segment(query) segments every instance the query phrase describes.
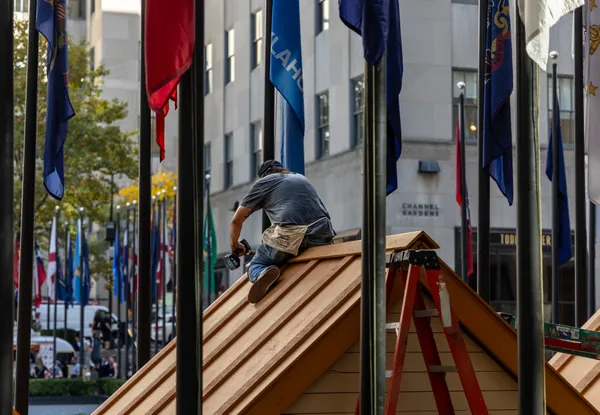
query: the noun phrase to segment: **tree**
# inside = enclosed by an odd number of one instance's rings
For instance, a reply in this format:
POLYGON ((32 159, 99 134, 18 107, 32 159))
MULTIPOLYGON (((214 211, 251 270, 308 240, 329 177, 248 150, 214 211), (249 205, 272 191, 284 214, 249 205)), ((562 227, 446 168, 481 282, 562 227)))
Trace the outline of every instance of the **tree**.
MULTIPOLYGON (((155 196, 160 193, 162 196, 162 190, 166 190, 164 194, 167 199, 167 208, 166 217, 169 224, 172 222, 173 216, 173 212, 172 205, 174 197, 176 193, 175 188, 177 180, 176 173, 163 171, 152 176, 151 185, 152 187, 151 194, 155 196)), ((121 189, 118 196, 121 204, 130 203, 138 199, 138 195, 139 189, 136 181, 131 185, 121 189)))
MULTIPOLYGON (((47 90, 46 67, 47 41, 40 35, 39 48, 36 161, 35 228, 38 239, 47 240, 49 232, 49 226, 57 205, 61 208, 64 217, 74 225, 77 215, 77 207, 84 206, 85 215, 95 223, 106 223, 111 196, 119 191, 118 186, 110 180, 111 176, 133 179, 137 174, 137 146, 133 139, 133 132, 123 132, 116 123, 127 116, 127 106, 125 102, 116 100, 109 101, 102 98, 102 78, 109 73, 103 66, 91 70, 87 46, 83 43, 69 45, 69 62, 70 100, 77 115, 70 120, 68 137, 65 146, 65 196, 60 202, 49 197, 43 185, 43 160, 47 90)), ((14 58, 15 98, 15 227, 20 228, 23 156, 27 59, 28 23, 20 20, 15 22, 14 58)))

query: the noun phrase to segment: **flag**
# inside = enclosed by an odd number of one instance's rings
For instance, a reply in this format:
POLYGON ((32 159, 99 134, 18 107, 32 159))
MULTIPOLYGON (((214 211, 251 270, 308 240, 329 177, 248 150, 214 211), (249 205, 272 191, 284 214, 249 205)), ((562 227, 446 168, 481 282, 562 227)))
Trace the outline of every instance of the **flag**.
POLYGON ((73 305, 74 294, 73 289, 74 270, 73 266, 74 262, 73 255, 73 246, 69 232, 67 239, 67 246, 68 244, 67 252, 68 254, 65 275, 66 273, 66 285, 67 287, 66 300, 68 304, 73 305))
POLYGON ((525 28, 525 37, 527 42, 526 49, 530 58, 538 64, 544 72, 547 68, 549 49, 549 29, 561 18, 584 4, 584 0, 518 0, 519 12, 525 28))
POLYGON ((81 299, 80 292, 81 284, 82 266, 81 262, 82 248, 82 227, 81 218, 78 218, 77 225, 77 231, 75 245, 75 252, 73 260, 73 286, 74 300, 80 303, 81 299))
POLYGON ((157 214, 155 209, 155 214, 153 222, 151 225, 151 235, 152 239, 151 243, 152 277, 152 301, 156 301, 158 294, 157 278, 159 277, 157 270, 158 260, 158 247, 157 218, 157 214))
POLYGON ((288 169, 300 174, 304 174, 304 128, 305 130, 302 62, 299 0, 273 0, 272 25, 270 63, 270 81, 282 96, 282 125, 281 158, 282 164, 288 169))
POLYGON ((46 190, 54 198, 61 200, 64 194, 64 144, 67 138, 69 121, 75 114, 69 98, 68 39, 66 28, 67 24, 67 5, 66 0, 37 0, 36 28, 46 39, 48 43, 46 64, 48 85, 47 86, 47 98, 46 121, 43 176, 46 190))
POLYGON ((56 217, 54 217, 52 223, 50 239, 50 247, 48 257, 47 279, 48 291, 48 296, 50 300, 55 301, 55 279, 57 271, 57 255, 56 238, 57 226, 56 217))
POLYGON ((146 4, 145 24, 145 35, 146 85, 149 106, 156 114, 156 140, 160 150, 160 160, 164 160, 164 122, 169 109, 169 100, 177 101, 176 92, 180 78, 189 68, 191 64, 195 40, 195 32, 194 19, 195 13, 194 0, 172 0, 167 2, 162 0, 148 0, 146 4))
POLYGON ((600 205, 600 116, 600 91, 596 91, 600 85, 600 50, 598 40, 598 31, 590 29, 600 27, 600 10, 595 2, 590 1, 586 9, 587 30, 585 32, 585 69, 585 83, 586 87, 585 102, 585 117, 586 127, 585 136, 588 142, 587 148, 588 160, 588 191, 589 197, 596 205, 600 205))
POLYGON ((82 248, 83 254, 83 287, 82 300, 81 302, 82 306, 86 306, 89 301, 91 286, 91 276, 89 264, 89 253, 87 241, 84 239, 85 241, 82 248))
POLYGON ((122 281, 121 302, 129 297, 129 291, 130 287, 129 280, 129 272, 128 268, 129 264, 128 257, 129 252, 128 245, 128 230, 126 226, 123 236, 122 250, 121 267, 121 277, 122 281))
POLYGON ((510 8, 508 0, 490 1, 488 5, 486 42, 485 71, 483 143, 483 168, 489 168, 489 174, 494 180, 510 205, 512 205, 514 196, 511 121, 510 98, 513 88, 512 46, 510 24, 510 8))
POLYGON ((387 139, 386 148, 387 152, 386 173, 386 194, 388 195, 396 190, 398 186, 398 181, 396 164, 401 154, 402 148, 402 138, 399 95, 402 89, 403 63, 402 45, 399 6, 397 0, 339 0, 339 11, 340 17, 347 27, 362 36, 364 59, 372 65, 378 65, 386 50, 386 91, 387 113, 387 139))
POLYGON ((41 288, 45 281, 47 276, 45 271, 43 262, 41 258, 40 253, 39 247, 36 240, 34 243, 35 251, 35 255, 33 267, 34 268, 33 275, 33 295, 35 306, 35 308, 39 308, 42 303, 42 290, 41 288))
POLYGON ((114 241, 113 248, 113 265, 112 269, 113 275, 113 296, 117 296, 120 304, 123 300, 123 293, 119 291, 119 287, 122 287, 121 266, 120 262, 121 256, 121 250, 119 236, 119 225, 118 222, 115 231, 114 241))
MULTIPOLYGON (((455 187, 456 191, 455 196, 457 202, 460 208, 462 208, 462 188, 461 163, 460 138, 461 140, 458 122, 456 125, 456 178, 455 187)), ((467 276, 472 275, 474 269, 472 243, 472 227, 470 213, 470 207, 468 194, 468 190, 465 189, 467 212, 467 250, 466 254, 467 266, 467 276)))
POLYGON ((57 275, 58 279, 56 289, 56 296, 57 300, 67 301, 67 284, 66 269, 63 269, 61 263, 60 259, 60 255, 57 254, 57 275))
POLYGON ((217 244, 215 228, 212 212, 209 199, 207 199, 207 211, 205 219, 204 248, 204 285, 203 289, 207 292, 209 296, 216 293, 216 284, 214 268, 217 261, 217 244), (210 261, 208 258, 210 253, 210 261))
POLYGON ((164 278, 165 276, 165 287, 171 280, 170 247, 170 243, 167 243, 167 235, 169 235, 169 230, 167 225, 166 214, 166 205, 163 205, 163 221, 162 225, 163 233, 162 232, 163 238, 162 236, 163 241, 162 245, 163 249, 165 262, 164 267, 165 273, 164 278))
MULTIPOLYGON (((546 175, 551 182, 553 179, 553 163, 552 140, 557 138, 559 152, 558 157, 559 161, 558 172, 559 187, 558 206, 552 206, 559 209, 559 236, 558 240, 559 248, 559 265, 567 262, 572 256, 572 247, 568 200, 567 191, 566 176, 561 129, 559 120, 558 130, 555 135, 552 126, 548 146, 548 151, 546 165, 546 175)), ((556 100, 554 110, 560 113, 558 101, 556 100)), ((552 243, 556 243, 553 239, 552 243)))

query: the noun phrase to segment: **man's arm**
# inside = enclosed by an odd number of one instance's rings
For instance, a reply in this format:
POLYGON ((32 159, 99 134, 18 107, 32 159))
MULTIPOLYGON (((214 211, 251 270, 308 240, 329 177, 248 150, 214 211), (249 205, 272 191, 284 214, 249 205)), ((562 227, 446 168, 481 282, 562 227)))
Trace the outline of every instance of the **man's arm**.
POLYGON ((240 205, 236 211, 231 221, 229 228, 231 251, 235 253, 238 249, 242 256, 245 252, 245 248, 239 241, 240 236, 243 224, 250 216, 253 210, 248 207, 240 205))

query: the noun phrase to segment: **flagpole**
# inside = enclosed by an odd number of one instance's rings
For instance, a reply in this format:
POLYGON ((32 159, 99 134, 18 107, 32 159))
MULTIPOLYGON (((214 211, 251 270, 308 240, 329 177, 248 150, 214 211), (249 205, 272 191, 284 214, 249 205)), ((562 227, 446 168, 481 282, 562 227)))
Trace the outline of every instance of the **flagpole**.
MULTIPOLYGON (((0 333, 4 333, 0 340, 0 413, 7 414, 12 412, 13 392, 13 355, 12 336, 6 335, 14 330, 14 287, 13 278, 14 272, 13 265, 15 245, 13 241, 14 225, 14 130, 13 65, 9 64, 0 67, 0 90, 4 91, 0 99, 0 187, 3 196, 0 205, 0 309, 3 316, 0 320, 0 333)), ((14 39, 13 28, 13 0, 0 0, 0 58, 5 62, 13 62, 13 43, 14 39)))
POLYGON ((68 226, 68 223, 65 223, 65 233, 66 237, 65 246, 65 270, 64 274, 65 288, 64 309, 65 307, 64 316, 64 339, 67 339, 67 322, 68 300, 68 296, 69 288, 68 290, 69 282, 69 267, 68 262, 70 246, 70 234, 68 226))
POLYGON ((129 314, 132 307, 132 289, 130 281, 132 279, 129 265, 130 251, 129 239, 130 239, 129 231, 130 225, 131 205, 128 201, 126 204, 126 231, 127 236, 125 248, 126 248, 125 258, 126 264, 125 268, 127 272, 126 284, 127 288, 126 293, 126 320, 125 329, 123 335, 125 342, 125 373, 124 377, 128 379, 128 371, 130 352, 129 323, 129 314))
POLYGON ((58 240, 58 231, 59 227, 60 209, 58 205, 55 208, 56 213, 55 216, 56 220, 55 233, 54 237, 55 237, 56 265, 56 269, 54 279, 54 314, 53 347, 53 367, 52 378, 55 378, 56 352, 57 323, 57 304, 58 300, 57 291, 59 274, 58 251, 59 253, 58 240))
MULTIPOLYGON (((263 117, 264 121, 263 130, 263 161, 275 159, 275 92, 274 87, 270 80, 270 67, 272 22, 273 10, 273 0, 265 0, 265 47, 265 58, 263 62, 264 68, 264 112, 263 117)), ((262 221, 262 227, 263 231, 271 226, 270 220, 263 210, 262 221)))
POLYGON ((139 345, 138 340, 138 318, 137 314, 138 304, 139 276, 139 272, 138 243, 138 239, 137 231, 138 233, 137 218, 137 200, 133 200, 133 236, 134 268, 133 283, 134 281, 132 313, 132 374, 136 373, 138 365, 137 356, 138 358, 138 349, 139 345))
POLYGON ((150 232, 151 186, 151 119, 146 87, 146 61, 145 57, 146 43, 145 37, 146 25, 146 1, 141 0, 141 18, 140 101, 139 172, 139 235, 138 282, 137 313, 138 319, 137 368, 144 366, 150 359, 151 350, 150 345, 150 336, 151 324, 150 320, 151 310, 151 275, 150 232))
POLYGON ((553 60, 552 69, 552 84, 553 88, 552 95, 552 173, 552 266, 552 323, 559 324, 559 272, 560 270, 559 259, 560 224, 559 207, 559 141, 558 137, 559 119, 559 115, 557 109, 558 96, 557 89, 557 65, 556 60, 558 57, 558 53, 554 51, 549 54, 553 60))
MULTIPOLYGON (((174 238, 173 243, 173 273, 172 277, 173 281, 172 292, 173 292, 172 311, 173 318, 172 319, 172 337, 175 338, 176 334, 176 298, 177 272, 176 249, 176 238, 174 238)), ((177 187, 175 186, 173 187, 174 195, 174 202, 173 200, 174 212, 173 210, 174 217, 173 224, 176 224, 177 198, 177 187)), ((172 232, 176 232, 175 226, 172 232)))
MULTIPOLYGON (((153 268, 152 273, 154 279, 153 283, 156 288, 155 297, 153 303, 153 309, 155 313, 155 317, 154 318, 155 322, 154 335, 155 339, 154 344, 154 354, 156 355, 158 352, 158 316, 159 312, 158 295, 158 282, 156 281, 157 277, 158 269, 153 268)), ((153 195, 152 198, 153 201, 152 206, 152 216, 155 220, 152 226, 154 232, 156 232, 155 228, 160 225, 160 214, 158 213, 160 210, 159 205, 157 208, 157 196, 153 195)), ((157 242, 160 247, 160 232, 159 237, 157 242)), ((157 264, 153 263, 153 267, 157 267, 157 264)), ((155 246, 154 249, 160 249, 155 246)), ((154 240, 154 234, 153 237, 154 240)))
POLYGON ((37 120, 38 68, 38 42, 39 36, 36 28, 37 0, 29 0, 29 16, 28 39, 25 129, 22 180, 21 219, 21 255, 18 294, 18 319, 16 369, 15 396, 15 409, 22 415, 28 415, 29 375, 30 343, 31 339, 32 286, 34 235, 34 218, 36 158, 37 120))
POLYGON ((83 377, 85 363, 84 330, 84 305, 83 301, 84 295, 84 268, 83 249, 84 245, 83 234, 83 215, 84 207, 79 207, 80 239, 80 245, 78 263, 79 261, 80 279, 79 283, 80 295, 79 297, 80 309, 80 377, 83 377))
POLYGON ((466 174, 465 161, 466 157, 465 152, 464 97, 464 90, 467 85, 463 82, 458 82, 457 86, 461 91, 459 99, 459 126, 460 148, 460 166, 456 167, 460 169, 461 179, 461 261, 461 276, 464 281, 468 281, 468 265, 467 261, 468 243, 467 232, 468 228, 467 219, 467 209, 466 174))
MULTIPOLYGON (((118 265, 116 270, 117 274, 117 318, 118 322, 117 339, 117 349, 118 353, 117 358, 118 365, 117 370, 116 377, 120 378, 122 362, 121 355, 121 324, 122 318, 121 314, 122 304, 122 271, 120 261, 121 249, 116 254, 118 258, 115 259, 118 265)), ((120 238, 120 208, 121 208, 118 204, 116 207, 117 211, 116 234, 120 238)), ((118 238, 116 242, 116 244, 119 244, 118 238)), ((114 291, 110 294, 114 294, 114 291)), ((111 318, 112 321, 112 315, 111 318)))
POLYGON ((484 153, 484 106, 485 84, 486 62, 486 45, 488 1, 481 0, 479 3, 479 33, 478 56, 479 65, 478 74, 478 101, 479 99, 478 114, 478 207, 477 240, 477 292, 483 300, 489 303, 490 299, 490 179, 488 167, 483 167, 485 158, 484 153))
POLYGON ((589 229, 588 250, 589 254, 588 283, 588 288, 587 292, 588 296, 588 300, 587 304, 588 310, 588 315, 591 316, 596 312, 595 289, 595 262, 596 256, 595 252, 596 248, 596 205, 590 201, 589 204, 589 229))
POLYGON ((166 270, 165 262, 166 258, 165 254, 166 240, 165 226, 166 216, 165 209, 166 211, 166 191, 164 188, 161 192, 162 196, 162 203, 158 202, 162 205, 161 214, 162 216, 161 227, 158 232, 162 231, 162 235, 160 247, 161 251, 161 274, 162 296, 162 310, 163 314, 162 331, 162 347, 166 347, 166 328, 167 324, 166 317, 166 270))
POLYGON ((575 271, 575 326, 581 327, 592 314, 588 314, 587 306, 588 288, 586 262, 587 258, 586 245, 586 221, 585 154, 584 101, 583 94, 584 90, 583 75, 583 15, 584 5, 574 10, 574 60, 575 136, 574 164, 575 172, 575 271))
POLYGON ((364 116, 365 120, 363 164, 363 219, 361 304, 360 379, 360 411, 362 415, 373 414, 383 414, 385 398, 385 250, 386 174, 386 140, 387 126, 386 103, 386 60, 385 55, 377 67, 365 62, 365 93, 366 99, 364 116))
POLYGON ((545 398, 543 316, 541 268, 541 227, 539 135, 537 129, 538 110, 535 99, 537 95, 537 68, 526 52, 525 27, 520 13, 517 13, 516 24, 516 95, 517 103, 516 114, 517 136, 517 220, 517 306, 518 311, 517 322, 519 329, 518 341, 519 405, 519 414, 544 415, 546 411, 545 398))

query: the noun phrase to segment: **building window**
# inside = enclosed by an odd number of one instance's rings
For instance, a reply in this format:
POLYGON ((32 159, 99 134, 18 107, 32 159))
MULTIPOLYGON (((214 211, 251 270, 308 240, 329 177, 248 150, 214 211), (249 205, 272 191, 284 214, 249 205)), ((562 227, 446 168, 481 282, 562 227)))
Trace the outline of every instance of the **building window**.
POLYGON ((14 12, 17 13, 27 13, 28 11, 29 0, 15 0, 14 3, 14 12))
POLYGON ((317 0, 318 4, 317 5, 317 34, 323 31, 328 30, 330 22, 329 7, 329 0, 317 0))
POLYGON ((225 67, 225 85, 235 81, 235 33, 233 28, 227 31, 226 30, 225 49, 225 54, 226 58, 225 67))
POLYGON ((204 166, 205 174, 210 174, 211 170, 211 144, 207 142, 204 146, 204 166))
POLYGON ((257 67, 261 64, 263 55, 263 14, 261 9, 252 14, 251 27, 251 34, 253 43, 252 54, 252 60, 251 64, 253 69, 257 67))
POLYGON ((317 123, 318 127, 317 140, 317 159, 320 159, 329 155, 329 141, 330 137, 329 128, 329 107, 328 92, 326 92, 321 94, 317 95, 317 123))
POLYGON ((205 86, 204 84, 205 91, 205 95, 211 94, 213 87, 213 48, 211 42, 205 46, 205 86))
POLYGON ((225 136, 224 144, 225 154, 225 161, 224 184, 224 188, 226 189, 232 186, 233 182, 233 135, 234 134, 230 133, 225 136))
POLYGON ((95 11, 95 0, 90 0, 90 14, 93 15, 95 11))
MULTIPOLYGON (((573 105, 574 99, 574 81, 572 77, 558 76, 557 79, 558 99, 560 112, 559 117, 563 143, 568 144, 574 144, 574 109, 573 105)), ((553 104, 552 99, 553 89, 552 78, 549 76, 548 83, 548 106, 549 110, 548 115, 548 128, 550 133, 552 126, 552 114, 553 104)))
POLYGON ((90 53, 89 57, 90 61, 90 71, 94 71, 95 69, 95 48, 91 46, 89 54, 90 53))
POLYGON ((83 6, 84 6, 84 1, 82 0, 70 0, 67 2, 68 16, 70 18, 77 19, 81 19, 85 18, 83 6))
POLYGON ((258 177, 258 170, 262 163, 262 149, 263 135, 262 124, 260 121, 255 123, 251 124, 251 159, 250 166, 251 164, 250 178, 253 179, 258 177))
POLYGON ((157 143, 156 140, 156 116, 154 112, 151 112, 151 127, 150 125, 151 133, 151 157, 154 158, 159 158, 160 156, 160 148, 157 143))
POLYGON ((364 116, 363 118, 365 101, 364 90, 364 78, 361 77, 352 81, 352 94, 353 98, 352 103, 352 146, 355 147, 362 145, 364 132, 364 116))
POLYGON ((477 138, 478 120, 478 88, 477 81, 478 75, 476 70, 453 70, 452 86, 453 94, 453 121, 452 130, 453 132, 458 121, 458 113, 459 99, 461 91, 456 86, 458 82, 463 82, 467 85, 464 91, 465 95, 465 142, 476 142, 477 138))

